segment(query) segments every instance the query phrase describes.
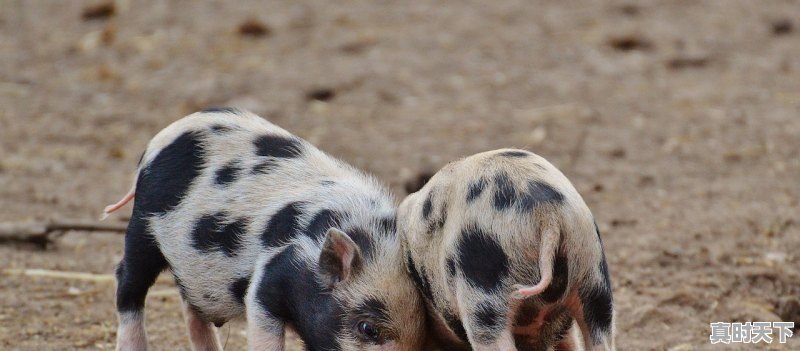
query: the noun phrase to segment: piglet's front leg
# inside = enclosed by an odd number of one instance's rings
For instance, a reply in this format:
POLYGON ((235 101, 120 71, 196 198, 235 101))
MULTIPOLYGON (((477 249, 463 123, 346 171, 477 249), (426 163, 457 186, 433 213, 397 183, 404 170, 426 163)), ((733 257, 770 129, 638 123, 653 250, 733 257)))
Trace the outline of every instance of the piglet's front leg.
POLYGON ((283 320, 276 318, 266 310, 254 299, 248 299, 247 306, 247 324, 248 350, 253 351, 283 351, 285 343, 285 324, 283 320))
POLYGON ((248 350, 253 351, 283 351, 285 344, 285 322, 274 315, 270 312, 261 299, 257 298, 259 294, 259 286, 263 285, 268 285, 265 269, 267 260, 263 256, 256 265, 257 267, 245 298, 247 324, 248 350))
POLYGON ((253 351, 283 351, 285 343, 284 323, 276 319, 260 317, 256 318, 251 318, 248 312, 248 350, 253 351))

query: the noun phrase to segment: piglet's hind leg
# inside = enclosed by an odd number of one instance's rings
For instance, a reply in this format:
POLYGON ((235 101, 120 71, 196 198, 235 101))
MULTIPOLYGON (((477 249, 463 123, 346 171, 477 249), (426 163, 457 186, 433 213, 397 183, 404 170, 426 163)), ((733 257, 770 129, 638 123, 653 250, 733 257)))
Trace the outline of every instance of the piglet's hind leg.
POLYGON ((209 322, 203 320, 193 307, 192 308, 185 300, 183 303, 183 311, 188 331, 189 336, 193 351, 220 351, 223 350, 214 326, 209 322))
POLYGON ((146 294, 162 270, 167 267, 167 262, 152 238, 147 232, 147 225, 141 214, 135 213, 129 224, 125 239, 125 245, 123 258, 116 270, 117 286, 116 303, 119 319, 119 326, 117 336, 117 351, 142 351, 147 350, 147 343, 144 322, 144 311, 146 294))
POLYGON ((615 350, 613 336, 613 310, 611 296, 611 292, 600 286, 582 286, 568 298, 566 302, 571 314, 576 321, 579 327, 583 338, 586 351, 611 351, 615 350))

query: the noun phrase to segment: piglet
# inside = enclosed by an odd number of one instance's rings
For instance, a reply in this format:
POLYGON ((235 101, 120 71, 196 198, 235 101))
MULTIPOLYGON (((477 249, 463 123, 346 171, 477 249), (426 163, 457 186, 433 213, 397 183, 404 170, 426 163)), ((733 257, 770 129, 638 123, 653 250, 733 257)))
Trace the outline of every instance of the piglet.
POLYGON ((504 149, 478 154, 450 163, 434 175, 422 189, 410 195, 401 203, 398 214, 398 228, 404 243, 408 269, 427 302, 432 333, 439 345, 446 350, 557 350, 573 350, 578 346, 574 337, 580 329, 585 350, 614 350, 612 289, 599 231, 590 211, 576 190, 562 173, 542 157, 523 150, 504 149))
POLYGON ((215 328, 232 319, 246 316, 249 350, 284 350, 284 329, 293 327, 309 350, 418 350, 424 339, 424 304, 405 268, 400 240, 396 233, 394 199, 374 178, 328 155, 303 140, 249 112, 230 108, 215 108, 192 114, 171 124, 151 140, 139 164, 133 188, 119 202, 106 208, 106 215, 134 200, 133 210, 125 238, 124 255, 116 271, 118 318, 117 350, 147 350, 144 322, 145 296, 161 271, 169 269, 179 288, 193 350, 221 350, 215 328))

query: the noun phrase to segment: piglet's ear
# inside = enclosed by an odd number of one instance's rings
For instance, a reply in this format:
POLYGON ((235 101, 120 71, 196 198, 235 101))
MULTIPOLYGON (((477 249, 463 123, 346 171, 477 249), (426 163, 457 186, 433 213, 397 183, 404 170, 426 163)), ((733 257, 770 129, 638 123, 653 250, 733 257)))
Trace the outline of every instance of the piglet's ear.
POLYGON ((360 272, 362 265, 361 250, 347 234, 333 227, 327 232, 325 241, 319 259, 319 266, 321 274, 325 284, 332 287, 341 282, 345 282, 351 279, 360 272))

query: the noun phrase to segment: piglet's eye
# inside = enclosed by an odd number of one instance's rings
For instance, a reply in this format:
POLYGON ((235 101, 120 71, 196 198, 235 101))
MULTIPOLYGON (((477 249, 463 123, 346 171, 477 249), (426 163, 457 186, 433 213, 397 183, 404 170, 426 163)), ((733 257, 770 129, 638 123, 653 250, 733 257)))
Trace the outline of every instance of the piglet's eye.
POLYGON ((380 334, 376 326, 372 322, 366 321, 360 321, 357 325, 357 332, 364 338, 377 344, 380 340, 380 334))

